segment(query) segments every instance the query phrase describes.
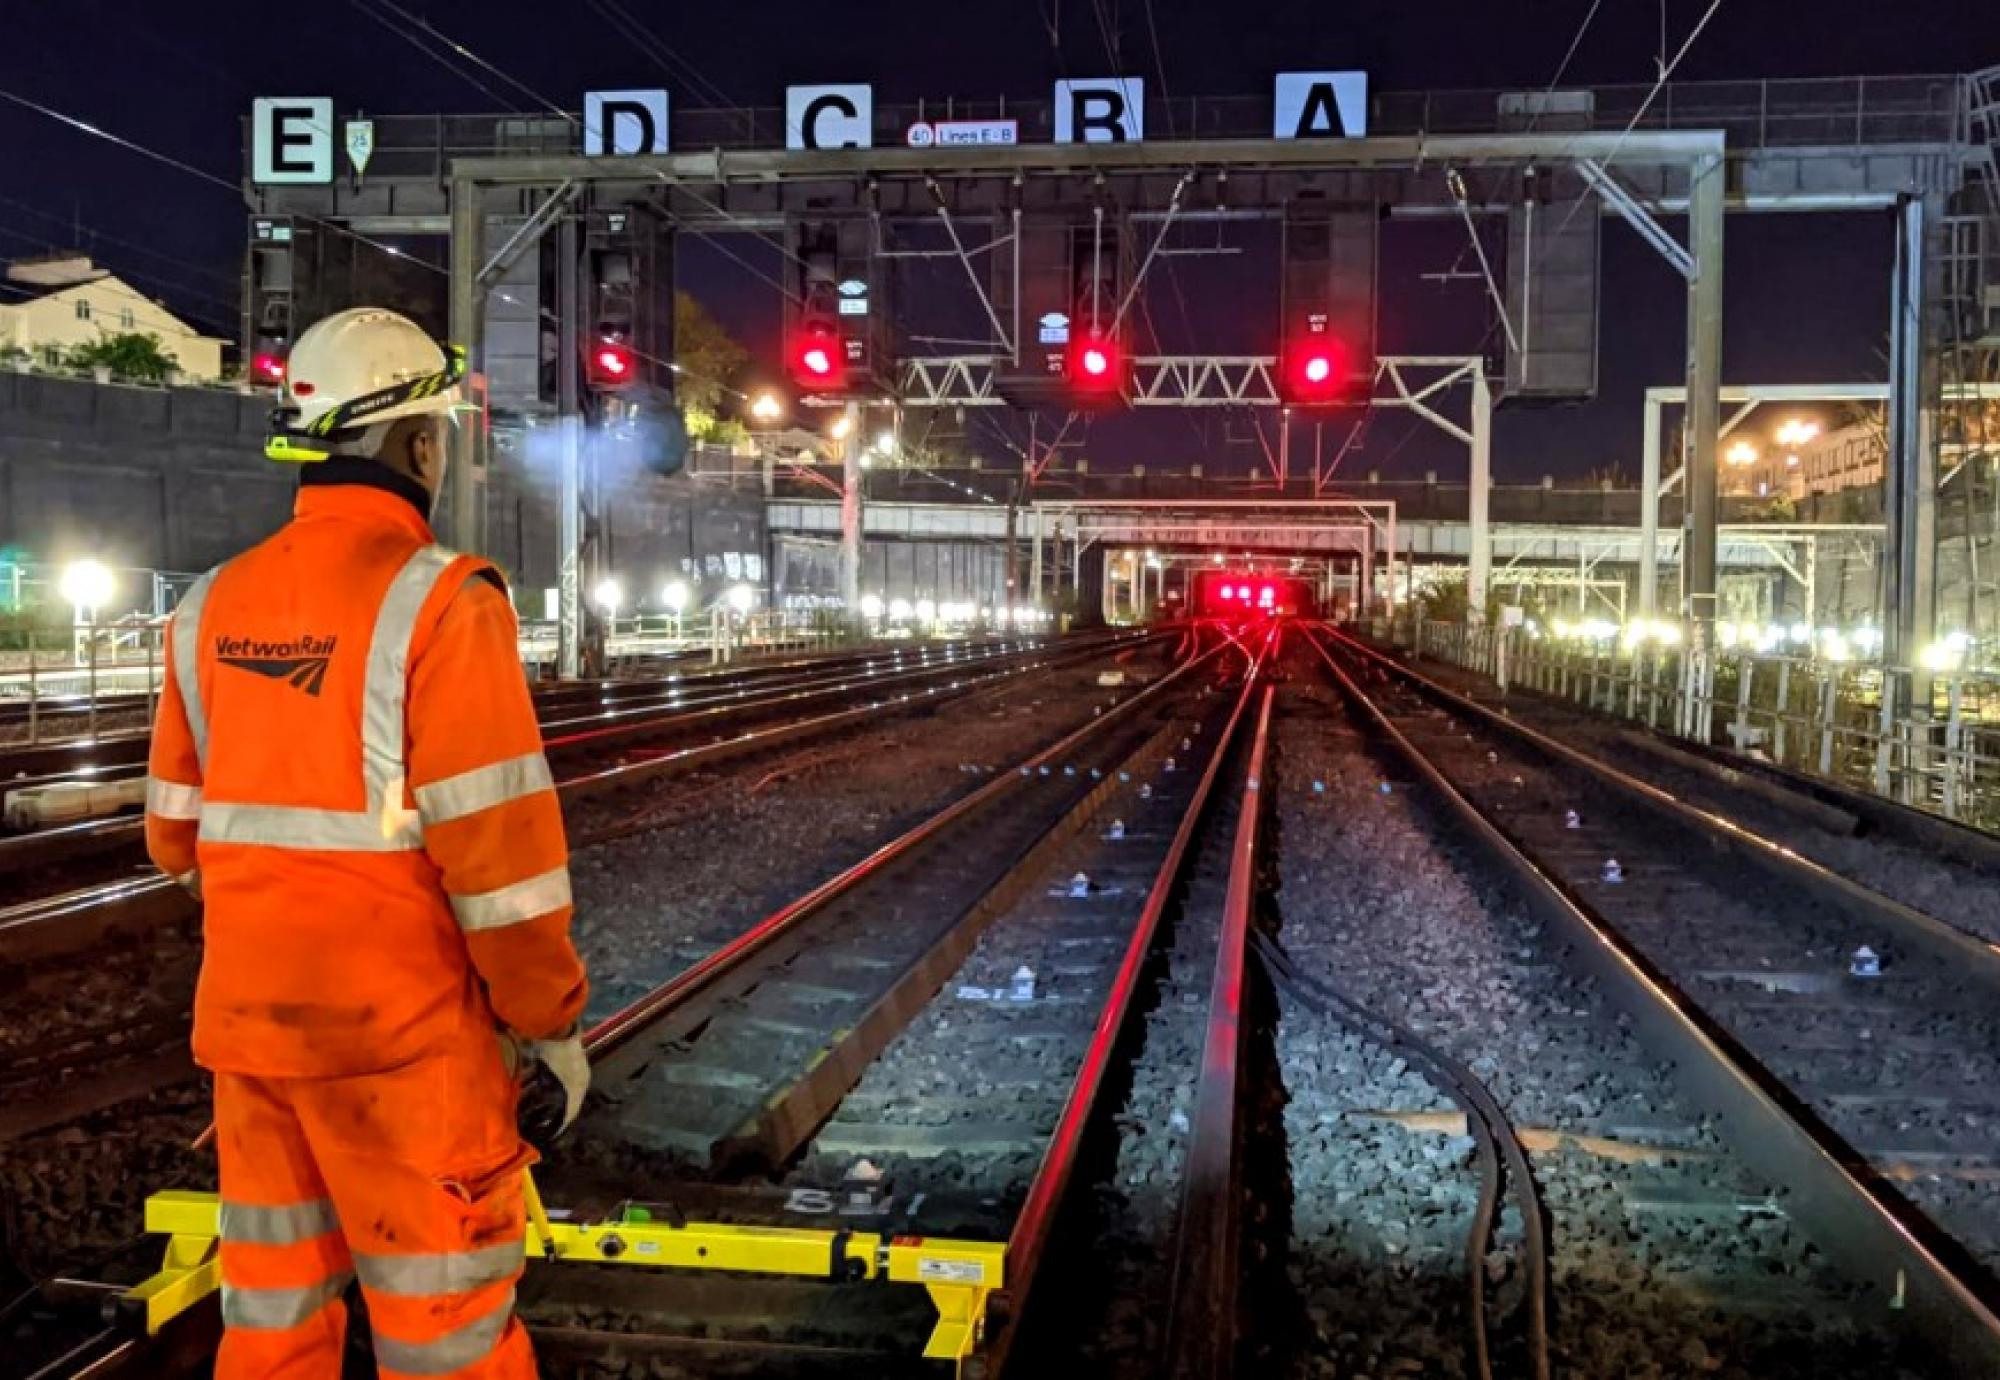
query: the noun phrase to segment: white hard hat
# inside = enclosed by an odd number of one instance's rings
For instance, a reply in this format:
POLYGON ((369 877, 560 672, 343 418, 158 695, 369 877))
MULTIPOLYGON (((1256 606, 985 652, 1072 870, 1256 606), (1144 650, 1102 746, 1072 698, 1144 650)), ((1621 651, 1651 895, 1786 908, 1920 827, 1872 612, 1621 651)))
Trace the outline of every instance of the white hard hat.
POLYGON ((286 392, 296 430, 321 433, 451 409, 458 400, 457 375, 445 351, 412 320, 387 309, 362 307, 344 310, 317 322, 302 333, 290 352, 286 374, 286 392), (338 411, 343 414, 329 428, 321 420, 338 411))

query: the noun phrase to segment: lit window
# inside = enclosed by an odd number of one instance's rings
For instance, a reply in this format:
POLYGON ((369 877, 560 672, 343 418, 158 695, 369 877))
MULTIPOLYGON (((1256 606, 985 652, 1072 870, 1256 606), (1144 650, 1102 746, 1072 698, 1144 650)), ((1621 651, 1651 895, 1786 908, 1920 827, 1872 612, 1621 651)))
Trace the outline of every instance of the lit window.
POLYGON ((75 318, 81 320, 90 320, 92 314, 90 300, 83 298, 78 298, 74 304, 75 318))

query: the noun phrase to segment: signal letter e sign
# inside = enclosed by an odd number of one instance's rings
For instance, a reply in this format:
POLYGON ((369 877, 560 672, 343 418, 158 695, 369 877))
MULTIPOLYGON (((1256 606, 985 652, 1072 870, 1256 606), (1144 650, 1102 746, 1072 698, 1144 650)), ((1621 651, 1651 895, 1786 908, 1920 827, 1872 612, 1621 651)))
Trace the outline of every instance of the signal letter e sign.
POLYGON ((315 97, 307 98, 255 98, 252 106, 252 181, 259 184, 326 183, 332 180, 334 156, 333 102, 331 98, 315 97))
POLYGON ((1057 143, 1102 143, 1135 142, 1143 140, 1143 78, 1116 77, 1112 78, 1063 80, 1055 83, 1054 110, 1054 136, 1057 143))

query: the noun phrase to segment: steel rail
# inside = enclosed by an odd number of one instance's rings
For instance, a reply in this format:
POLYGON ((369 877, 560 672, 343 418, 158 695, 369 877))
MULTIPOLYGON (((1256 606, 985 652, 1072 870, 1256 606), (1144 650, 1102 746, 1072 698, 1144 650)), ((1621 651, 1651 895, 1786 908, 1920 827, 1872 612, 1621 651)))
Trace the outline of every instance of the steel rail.
MULTIPOLYGON (((210 1296, 179 1317, 159 1338, 132 1338, 121 1328, 113 1328, 91 1339, 90 1350, 77 1350, 72 1359, 93 1358, 85 1370, 49 1370, 38 1374, 70 1380, 128 1375, 161 1376, 171 1372, 158 1369, 162 1348, 185 1349, 191 1337, 209 1337, 208 1342, 194 1341, 197 1355, 212 1353, 214 1332, 218 1330, 217 1300, 210 1296), (98 1357, 95 1348, 108 1345, 108 1353, 98 1357)), ((1192 654, 1170 673, 1127 700, 1063 737, 1058 743, 1032 756, 1022 767, 1026 771, 1050 762, 1086 737, 1125 719, 1136 705, 1148 701, 1157 690, 1229 649, 1225 643, 1203 653, 1192 654)), ((631 1032, 618 1029, 620 1020, 633 1014, 630 1006, 586 1033, 586 1045, 594 1059, 606 1053, 631 1032)), ((1046 664, 1101 654, 1110 646, 1137 646, 1170 634, 1151 633, 1083 647, 1047 649, 1046 664)), ((683 765, 696 761, 711 761, 728 750, 743 750, 740 739, 679 753, 670 761, 683 765)), ((872 705, 844 711, 810 720, 812 728, 841 724, 872 711, 872 705)), ((949 693, 960 693, 1013 676, 1014 671, 995 671, 973 683, 955 682, 949 693)), ((767 744, 794 735, 794 724, 747 735, 767 744)), ((990 782, 974 795, 990 798, 991 788, 1022 779, 1020 770, 990 782)), ((900 843, 910 842, 906 836, 863 861, 881 864, 900 843)), ((644 763, 598 775, 617 778, 626 770, 660 770, 659 763, 644 763)), ((960 816, 970 796, 945 811, 952 819, 960 816)), ((906 693, 894 702, 897 709, 916 698, 906 693)), ((561 784, 558 789, 584 787, 591 783, 574 781, 561 784)), ((629 784, 629 775, 614 784, 629 784)), ((171 1374, 186 1373, 178 1367, 171 1374)))
MULTIPOLYGON (((660 732, 700 729, 704 721, 732 719, 774 706, 807 702, 818 696, 833 696, 865 684, 889 685, 941 675, 953 667, 969 669, 1047 652, 1051 644, 1005 644, 970 653, 912 659, 919 663, 905 668, 902 654, 847 658, 795 674, 786 666, 783 675, 764 675, 719 686, 697 686, 692 692, 651 690, 627 696, 598 711, 553 719, 543 712, 556 706, 536 705, 546 754, 558 755, 645 740, 660 732), (564 735, 559 730, 587 723, 601 726, 564 735), (892 668, 883 676, 870 669, 885 660, 892 668)), ((123 814, 0 838, 0 874, 95 856, 135 843, 143 831, 143 819, 123 814)), ((83 780, 111 783, 144 774, 144 760, 99 763, 89 770, 1 782, 9 790, 60 781, 83 780)), ((120 739, 118 751, 145 745, 145 733, 120 739)))
POLYGON ((1177 1380, 1222 1380, 1234 1374, 1239 1328, 1238 1293, 1242 1198, 1240 1175, 1241 1105, 1240 1090, 1250 932, 1254 917, 1269 730, 1275 687, 1265 688, 1246 767, 1242 800, 1233 844, 1185 1166, 1166 1323, 1166 1372, 1177 1380))
MULTIPOLYGON (((937 644, 914 644, 698 672, 573 683, 530 683, 539 722, 544 730, 610 716, 636 714, 653 708, 692 709, 758 691, 798 686, 881 663, 925 662, 934 667, 950 661, 975 664, 1005 655, 1018 655, 1055 644, 1024 639, 978 642, 954 641, 937 644), (929 649, 942 655, 912 655, 929 649), (572 710, 575 718, 557 717, 572 710)), ((0 744, 0 783, 8 790, 77 779, 109 782, 143 772, 151 729, 135 729, 35 744, 0 744)), ((54 832, 0 838, 0 847, 54 832)), ((8 864, 0 854, 0 871, 8 864)))
POLYGON ((989 1303, 989 1337, 984 1357, 990 1370, 1000 1370, 1017 1336, 1089 1132, 1098 1114, 1098 1100, 1110 1075, 1163 919, 1171 905, 1258 680, 1263 654, 1253 652, 1243 688, 1183 814, 1135 923, 1062 1110, 1007 1241, 1007 1290, 989 1303))
POLYGON ((1401 678, 1438 705, 1471 718, 1549 758, 1582 771, 1643 808, 1663 813, 1709 840, 1719 843, 1786 886, 1794 886, 1862 924, 1881 924, 1934 957, 2000 993, 2000 946, 1858 883, 1726 817, 1686 802, 1659 786, 1624 771, 1446 687, 1338 630, 1328 629, 1343 645, 1401 678))
POLYGON ((703 995, 781 937, 793 931, 835 898, 844 894, 892 862, 928 842, 953 823, 1013 790, 1038 767, 1056 762, 1079 743, 1128 716, 1137 707, 1147 703, 1192 670, 1223 653, 1223 645, 1194 656, 1104 714, 1095 717, 1009 771, 999 775, 778 910, 650 992, 587 1030, 583 1042, 593 1058, 607 1057, 651 1024, 703 995))
MULTIPOLYGON (((1009 664, 935 685, 903 690, 892 698, 750 730, 734 736, 563 779, 556 784, 557 797, 567 806, 615 793, 652 780, 713 766, 802 739, 947 701, 1018 676, 1105 652, 1107 645, 1138 645, 1166 634, 1153 633, 1124 644, 1095 643, 1083 648, 1051 648, 1039 653, 1041 659, 1009 664)), ((114 931, 135 930, 193 916, 198 905, 178 884, 155 872, 140 878, 121 880, 0 908, 0 952, 13 957, 44 957, 85 948, 114 931)), ((932 674, 938 677, 967 668, 941 668, 932 674)))
MULTIPOLYGON (((1635 1034, 1696 1105, 1715 1117, 1724 1140, 1751 1171, 1786 1190, 1786 1211, 1850 1278, 1866 1286, 1886 1321, 1906 1317, 1910 1335, 1966 1376, 2000 1375, 2000 1306, 1948 1262, 1964 1251, 1887 1190, 1866 1163, 1616 929, 1520 847, 1405 735, 1316 637, 1310 640, 1345 698, 1419 776, 1485 855, 1516 882, 1520 897, 1558 939, 1561 953, 1631 1017, 1635 1034)), ((1341 643, 1396 671, 1405 669, 1336 633, 1341 643)))

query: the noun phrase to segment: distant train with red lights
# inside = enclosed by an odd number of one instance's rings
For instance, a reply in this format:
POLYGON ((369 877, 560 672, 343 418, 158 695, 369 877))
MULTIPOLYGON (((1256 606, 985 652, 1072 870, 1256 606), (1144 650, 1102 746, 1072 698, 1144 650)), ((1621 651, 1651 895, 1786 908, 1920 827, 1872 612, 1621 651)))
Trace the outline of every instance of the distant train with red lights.
POLYGON ((1191 609, 1198 616, 1240 619, 1276 615, 1309 617, 1318 614, 1318 597, 1311 582, 1298 576, 1223 569, 1197 571, 1192 594, 1191 609))

